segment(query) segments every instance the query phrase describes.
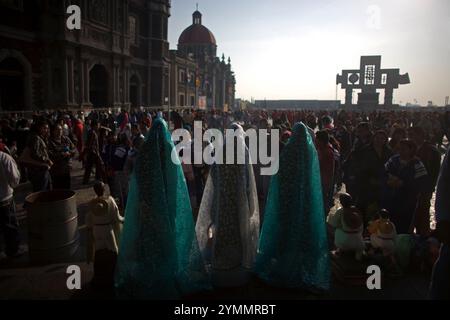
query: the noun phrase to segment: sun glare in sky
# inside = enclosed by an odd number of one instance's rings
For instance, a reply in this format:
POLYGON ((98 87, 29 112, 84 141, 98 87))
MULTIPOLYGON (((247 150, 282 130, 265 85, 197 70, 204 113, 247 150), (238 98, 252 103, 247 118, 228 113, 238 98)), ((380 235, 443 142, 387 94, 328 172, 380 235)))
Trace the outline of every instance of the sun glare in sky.
MULTIPOLYGON (((425 106, 429 100, 440 106, 450 93, 450 1, 446 0, 322 0, 314 1, 292 0, 227 0, 172 0, 172 13, 169 25, 169 39, 171 48, 176 50, 179 34, 192 23, 192 15, 198 1, 203 17, 203 24, 214 33, 218 46, 218 55, 230 56, 236 76, 237 97, 248 99, 336 99, 336 74, 345 69, 358 69, 361 55, 382 55, 382 68, 399 68, 401 73, 409 72, 411 84, 403 86, 394 94, 394 103, 419 103, 425 106)), ((337 93, 338 99, 344 100, 344 91, 339 89, 337 93)))

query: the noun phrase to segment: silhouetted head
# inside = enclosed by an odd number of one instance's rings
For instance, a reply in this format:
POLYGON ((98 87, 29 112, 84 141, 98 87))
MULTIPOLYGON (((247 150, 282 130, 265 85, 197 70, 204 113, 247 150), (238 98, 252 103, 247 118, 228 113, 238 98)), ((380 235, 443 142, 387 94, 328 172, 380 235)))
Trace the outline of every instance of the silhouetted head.
POLYGON ((323 116, 321 120, 322 125, 325 127, 326 127, 332 124, 333 120, 330 116, 323 116))
POLYGON ((309 127, 313 129, 315 129, 317 126, 317 117, 313 114, 309 114, 306 119, 306 122, 309 127))
POLYGON ((353 200, 350 194, 346 193, 341 193, 339 196, 339 200, 343 208, 350 208, 353 204, 353 200))
POLYGON ((131 129, 132 134, 134 135, 138 135, 140 132, 139 125, 137 124, 132 124, 131 129))
POLYGON ((343 213, 343 220, 346 226, 352 228, 352 229, 356 229, 362 226, 363 222, 360 214, 358 210, 354 207, 349 207, 351 208, 345 208, 345 209, 343 213))
POLYGON ((59 124, 55 125, 52 129, 52 136, 55 138, 61 138, 63 134, 63 129, 61 125, 59 124))
POLYGON ((393 132, 392 135, 392 140, 397 141, 397 142, 406 138, 407 133, 405 129, 400 127, 396 127, 393 132))
POLYGON ((288 130, 285 130, 282 135, 281 137, 281 141, 284 143, 286 143, 292 135, 292 132, 288 130))
POLYGON ((370 129, 370 126, 368 122, 363 122, 359 123, 356 129, 356 135, 361 142, 365 144, 369 143, 372 137, 372 133, 370 129))
POLYGON ((415 143, 411 140, 404 139, 399 142, 399 153, 401 160, 409 161, 410 160, 415 156, 417 151, 417 147, 415 143))
POLYGON ((259 128, 262 129, 268 129, 269 127, 269 123, 267 119, 263 118, 259 121, 259 128))
POLYGON ((388 141, 388 137, 387 133, 383 130, 379 130, 374 134, 373 138, 373 142, 374 146, 379 147, 381 147, 386 145, 388 141))
POLYGON ((118 140, 117 140, 120 145, 128 145, 129 143, 129 141, 127 135, 124 133, 120 133, 118 136, 118 140))
POLYGON ((330 138, 329 134, 327 130, 322 130, 316 133, 316 141, 321 144, 324 145, 326 145, 330 143, 330 138))
POLYGON ((390 218, 390 214, 389 213, 386 209, 383 209, 378 212, 380 213, 378 213, 380 218, 384 219, 388 219, 390 218))
POLYGON ((417 146, 419 146, 423 144, 425 142, 426 138, 426 134, 423 128, 421 127, 412 127, 408 132, 409 138, 413 141, 414 141, 417 146))
POLYGON ((98 197, 100 197, 104 195, 105 191, 105 184, 103 182, 99 181, 95 182, 95 183, 93 187, 94 191, 98 197))
POLYGON ((95 119, 94 118, 91 122, 91 128, 94 130, 99 130, 100 128, 100 123, 95 119))
POLYGON ((36 129, 38 134, 43 137, 48 137, 49 133, 49 126, 47 121, 45 120, 40 120, 37 122, 36 129))

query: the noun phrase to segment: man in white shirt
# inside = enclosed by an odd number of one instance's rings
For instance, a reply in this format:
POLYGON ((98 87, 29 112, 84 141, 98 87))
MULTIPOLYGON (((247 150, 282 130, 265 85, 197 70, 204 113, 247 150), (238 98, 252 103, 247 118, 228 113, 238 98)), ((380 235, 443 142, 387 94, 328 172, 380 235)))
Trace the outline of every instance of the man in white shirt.
POLYGON ((9 257, 16 257, 19 253, 19 242, 20 244, 17 220, 15 214, 15 205, 13 197, 14 192, 13 188, 19 184, 20 180, 20 172, 14 159, 6 153, 0 151, 0 233, 3 234, 5 246, 5 254, 9 257))

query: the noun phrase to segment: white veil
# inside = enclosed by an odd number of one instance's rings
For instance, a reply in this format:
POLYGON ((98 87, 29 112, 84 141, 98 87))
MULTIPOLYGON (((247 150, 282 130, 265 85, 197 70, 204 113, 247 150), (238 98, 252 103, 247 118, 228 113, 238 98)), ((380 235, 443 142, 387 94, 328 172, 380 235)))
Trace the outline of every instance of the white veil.
MULTIPOLYGON (((235 130, 237 143, 234 148, 236 154, 237 148, 243 148, 245 155, 244 164, 214 164, 211 168, 205 188, 196 225, 196 231, 200 248, 206 263, 211 266, 213 270, 228 271, 253 268, 255 261, 260 229, 259 210, 255 179, 248 149, 245 144, 245 133, 242 127, 236 123, 230 127, 235 130)), ((218 150, 218 154, 225 151, 227 144, 234 143, 234 138, 230 141, 226 141, 222 149, 218 150)))

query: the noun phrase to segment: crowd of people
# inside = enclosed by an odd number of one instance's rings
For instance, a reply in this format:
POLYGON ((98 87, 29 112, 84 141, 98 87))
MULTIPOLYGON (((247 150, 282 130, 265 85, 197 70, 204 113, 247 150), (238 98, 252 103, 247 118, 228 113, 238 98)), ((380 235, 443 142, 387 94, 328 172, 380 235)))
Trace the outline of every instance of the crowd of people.
MULTIPOLYGON (((233 122, 241 123, 244 129, 280 129, 280 149, 290 137, 293 124, 303 121, 314 137, 320 160, 326 209, 331 207, 334 194, 344 183, 348 192, 354 196, 360 208, 369 215, 380 206, 382 195, 382 168, 392 156, 399 155, 401 150, 412 148, 412 158, 419 158, 429 175, 429 190, 423 192, 423 207, 434 188, 440 166, 438 149, 442 147, 445 136, 450 136, 450 113, 434 112, 383 111, 365 112, 328 111, 269 111, 253 110, 232 112, 187 110, 170 112, 135 110, 131 112, 94 111, 89 113, 60 111, 27 115, 11 114, 2 117, 0 131, 0 148, 31 169, 23 171, 22 181, 27 179, 33 184, 33 192, 50 189, 70 189, 72 160, 77 156, 85 170, 83 181, 87 185, 95 167, 95 179, 105 181, 113 191, 114 197, 120 199, 122 206, 126 199, 126 190, 122 190, 133 167, 133 161, 151 126, 152 120, 160 116, 170 120, 171 129, 185 128, 192 131, 195 121, 202 121, 204 130, 211 128, 223 129, 233 122)), ((403 160, 408 156, 403 152, 403 160)))
MULTIPOLYGON (((167 268, 158 280, 170 291, 177 286, 166 286, 171 268, 182 267, 186 273, 180 282, 187 287, 206 286, 202 280, 194 284, 191 279, 205 273, 198 259, 193 259, 191 250, 195 247, 216 270, 234 269, 242 278, 254 263, 261 278, 270 283, 286 286, 304 286, 317 289, 328 289, 328 240, 335 230, 325 228, 325 220, 335 205, 336 195, 345 192, 351 213, 342 217, 349 217, 347 225, 361 225, 362 234, 366 235, 376 219, 388 219, 398 234, 414 234, 424 239, 435 237, 445 244, 448 240, 448 220, 436 218, 436 231, 429 226, 434 218, 430 213, 431 201, 438 183, 448 186, 448 177, 441 173, 441 161, 450 140, 450 112, 428 111, 382 111, 242 110, 230 112, 195 110, 191 109, 172 111, 140 109, 116 112, 95 110, 88 113, 67 111, 42 112, 30 115, 8 114, 0 122, 0 154, 7 187, 0 186, 1 223, 8 257, 18 254, 17 223, 14 219, 12 188, 20 182, 30 181, 34 192, 56 189, 72 189, 73 161, 80 161, 84 170, 83 184, 89 185, 95 168, 95 179, 108 185, 113 200, 126 220, 123 239, 111 250, 119 253, 117 280, 122 291, 134 295, 144 295, 149 289, 132 281, 137 279, 155 282, 155 278, 135 264, 138 255, 154 266, 145 252, 129 251, 141 244, 148 245, 145 249, 160 251, 163 259, 161 241, 170 246, 169 234, 160 236, 165 212, 180 214, 182 218, 176 220, 183 236, 170 249, 181 253, 172 260, 158 262, 167 268), (182 164, 179 168, 170 162, 171 130, 182 128, 193 131, 195 121, 202 121, 203 130, 232 128, 243 133, 250 128, 267 130, 268 142, 273 129, 280 130, 280 170, 274 177, 260 175, 260 164, 239 166, 199 165, 182 164), (141 238, 139 231, 142 227, 133 215, 145 208, 155 216, 145 222, 156 225, 152 238, 141 238), (300 264, 300 257, 305 265, 304 270, 299 274, 285 267, 300 264), (192 244, 193 227, 197 231, 198 246, 192 244), (187 183, 180 187, 179 173, 187 183), (131 286, 135 292, 127 291, 131 286)), ((448 264, 448 244, 443 245, 440 260, 448 264)), ((448 215, 448 207, 442 205, 440 215, 448 215)), ((441 271, 440 277, 448 277, 448 272, 441 271)))

